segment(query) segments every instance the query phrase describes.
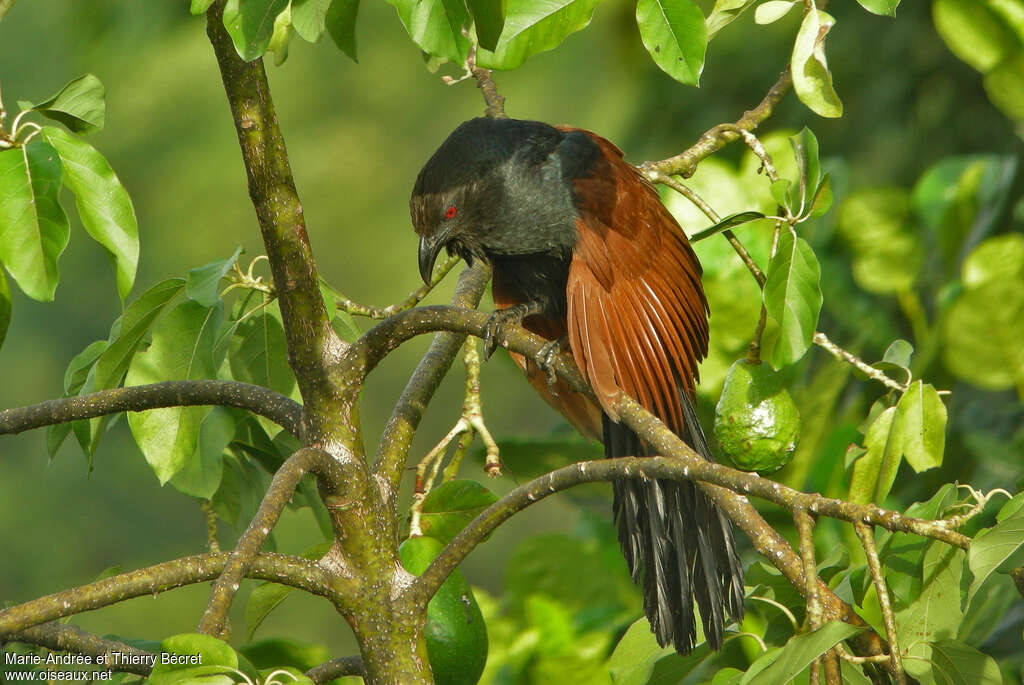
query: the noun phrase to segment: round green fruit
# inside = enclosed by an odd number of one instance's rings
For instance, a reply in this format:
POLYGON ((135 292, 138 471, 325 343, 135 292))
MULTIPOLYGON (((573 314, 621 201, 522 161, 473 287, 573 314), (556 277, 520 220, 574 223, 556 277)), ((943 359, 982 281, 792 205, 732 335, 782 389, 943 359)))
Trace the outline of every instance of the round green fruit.
POLYGON ((800 425, 799 413, 790 395, 776 372, 767 363, 753 364, 741 359, 732 365, 726 379, 720 399, 716 407, 714 430, 722 451, 738 469, 768 473, 785 466, 792 458, 800 425))
MULTIPOLYGON (((426 622, 424 629, 429 661, 436 685, 475 685, 481 676, 487 659, 488 639, 482 614, 469 586, 461 572, 456 569, 449 576, 428 604, 426 622)), ((417 576, 423 573, 445 546, 439 540, 425 536, 408 538, 398 549, 401 562, 407 571, 417 576)))

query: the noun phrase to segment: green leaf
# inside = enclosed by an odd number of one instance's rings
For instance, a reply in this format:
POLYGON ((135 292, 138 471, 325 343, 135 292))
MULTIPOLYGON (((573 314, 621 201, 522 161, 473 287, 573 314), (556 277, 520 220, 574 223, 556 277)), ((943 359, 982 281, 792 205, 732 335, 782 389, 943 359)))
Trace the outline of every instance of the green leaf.
MULTIPOLYGON (((92 343, 70 361, 64 376, 64 397, 70 397, 78 394, 85 383, 93 366, 108 344, 106 340, 99 340, 92 343)), ((49 456, 53 458, 73 427, 68 423, 58 423, 47 427, 47 448, 49 456)))
MULTIPOLYGON (((153 328, 153 341, 148 350, 135 354, 125 380, 126 387, 175 379, 187 380, 216 377, 213 350, 217 332, 223 316, 222 307, 207 308, 194 301, 186 301, 173 309, 153 328)), ((180 471, 196 452, 200 425, 211 407, 170 407, 128 414, 128 422, 134 438, 162 485, 180 471)))
POLYGON ((359 0, 333 0, 326 15, 326 28, 336 46, 354 61, 358 62, 355 30, 359 7, 359 0))
POLYGON ((693 671, 711 652, 705 641, 701 619, 697 616, 696 623, 697 634, 694 649, 688 656, 680 656, 671 646, 659 647, 646 618, 641 618, 632 623, 617 645, 608 662, 608 668, 614 685, 646 685, 652 681, 652 676, 657 669, 658 682, 679 682, 693 671))
POLYGON ((91 74, 86 74, 71 81, 56 94, 37 104, 19 103, 24 110, 36 111, 50 119, 59 122, 75 133, 86 134, 101 130, 105 120, 105 89, 97 77, 91 74))
POLYGON ((990 100, 1008 117, 1017 121, 1024 121, 1024 50, 1020 50, 1001 62, 985 74, 983 81, 983 85, 990 100))
POLYGON ((903 443, 901 450, 908 463, 918 473, 931 468, 941 466, 943 457, 947 414, 946 409, 934 387, 919 380, 914 382, 902 396, 897 406, 897 425, 895 429, 902 438, 903 443))
POLYGON ((820 10, 813 10, 806 13, 796 38, 791 59, 791 68, 794 90, 801 101, 817 114, 823 117, 834 118, 842 116, 843 107, 833 87, 824 51, 824 37, 836 22, 832 16, 820 10))
POLYGON ((504 26, 507 7, 507 0, 468 0, 467 4, 474 21, 476 34, 480 47, 493 51, 496 47, 504 26))
POLYGON ((767 25, 779 20, 786 15, 795 4, 795 0, 769 0, 760 4, 755 11, 755 23, 762 25, 767 25))
MULTIPOLYGON (((971 646, 955 640, 940 640, 930 645, 931 649, 931 660, 935 667, 933 674, 937 685, 1002 685, 1004 681, 997 663, 994 659, 971 646)), ((908 668, 908 673, 913 669, 908 668)))
POLYGON ((780 326, 779 338, 772 351, 771 364, 777 368, 793 363, 802 357, 811 343, 817 324, 822 302, 822 294, 819 286, 820 267, 812 248, 804 239, 794 236, 790 230, 783 230, 780 235, 776 254, 769 264, 764 293, 764 303, 768 312, 780 326))
POLYGON ((877 15, 895 17, 895 11, 901 0, 858 0, 858 3, 865 9, 877 15))
POLYGON ((866 454, 854 462, 849 495, 849 500, 857 504, 881 503, 887 495, 895 478, 902 457, 902 439, 895 429, 894 422, 897 412, 897 407, 890 407, 882 412, 871 425, 865 437, 866 454))
POLYGON ((292 587, 269 582, 264 582, 254 588, 246 603, 245 616, 247 639, 251 642, 256 631, 260 625, 269 614, 287 598, 293 589, 292 587))
POLYGON ((716 0, 714 5, 705 22, 709 41, 723 28, 733 21, 746 9, 757 2, 757 0, 716 0))
POLYGON ((12 312, 12 305, 10 289, 3 271, 2 267, 0 267, 0 347, 3 344, 10 324, 12 312))
POLYGON ((507 10, 504 29, 494 52, 481 48, 476 56, 478 65, 485 68, 507 70, 518 68, 530 56, 556 47, 564 41, 567 36, 586 27, 589 23, 593 12, 600 0, 554 0, 549 3, 538 3, 533 0, 507 0, 507 10))
POLYGON ((791 179, 781 178, 770 183, 770 194, 777 204, 788 209, 792 212, 796 208, 791 205, 791 197, 790 190, 793 185, 791 179))
POLYGON ((852 268, 855 281, 860 287, 873 293, 886 294, 904 292, 911 288, 919 275, 922 259, 922 246, 920 241, 907 225, 911 200, 905 190, 898 188, 871 188, 852 193, 840 206, 837 219, 839 235, 854 253, 852 268))
POLYGON ((469 17, 465 3, 460 0, 388 0, 397 10, 401 20, 411 38, 422 50, 430 55, 443 58, 458 64, 463 63, 467 57, 470 45, 468 39, 461 32, 469 17))
POLYGON ((295 33, 291 23, 291 7, 290 5, 279 13, 275 19, 271 39, 265 51, 273 53, 275 66, 280 66, 287 60, 289 48, 291 40, 295 33))
POLYGON ((874 364, 872 366, 881 370, 901 370, 907 373, 907 380, 910 380, 909 372, 911 360, 914 350, 913 346, 907 341, 902 339, 897 339, 891 343, 884 353, 881 361, 874 364))
MULTIPOLYGON (((249 644, 239 648, 239 652, 253 663, 256 668, 263 669, 286 667, 291 667, 303 672, 323 663, 332 657, 325 646, 301 644, 290 640, 278 639, 263 639, 249 644)), ((278 679, 274 681, 286 685, 293 685, 291 680, 278 679)), ((265 678, 261 681, 266 685, 271 685, 270 678, 265 678)))
POLYGON ((59 203, 59 193, 61 185, 61 168, 57 151, 46 142, 36 139, 26 146, 0 151, 0 260, 25 294, 39 301, 52 301, 59 278, 57 261, 68 244, 70 229, 67 217, 59 203))
POLYGON ((326 26, 326 17, 333 0, 291 0, 291 25, 299 36, 310 43, 318 42, 324 33, 326 26))
POLYGON ((237 260, 243 248, 238 247, 230 258, 212 262, 201 267, 197 267, 189 271, 186 281, 186 295, 205 307, 213 307, 220 299, 219 286, 221 279, 225 277, 237 260))
MULTIPOLYGON (((973 579, 968 594, 968 601, 972 600, 989 576, 1024 547, 1024 508, 1017 508, 1012 514, 1002 517, 995 526, 981 531, 973 538, 968 553, 968 565, 973 575, 973 579)), ((1014 497, 1016 507, 1024 502, 1024 494, 1019 494, 1014 497)), ((1011 505, 1007 504, 1005 510, 1011 505)))
POLYGON ((707 32, 703 14, 698 6, 691 0, 638 0, 636 16, 643 44, 654 61, 661 69, 678 81, 688 85, 697 85, 702 71, 707 43, 707 32))
POLYGON ((961 583, 967 552, 933 540, 926 548, 923 557, 920 592, 906 608, 896 612, 896 620, 900 643, 908 645, 918 642, 931 642, 956 636, 964 615, 961 606, 961 583))
MULTIPOLYGON (((160 643, 160 653, 178 655, 181 659, 158 659, 147 681, 152 685, 182 685, 188 676, 208 675, 224 672, 225 667, 229 669, 237 669, 239 665, 238 656, 226 642, 207 635, 193 633, 175 635, 167 638, 160 643), (197 661, 202 666, 196 666, 197 661)), ((205 678, 189 678, 190 682, 217 685, 235 682, 233 678, 205 678)))
POLYGON ((952 304, 942 322, 943 356, 946 367, 960 378, 980 387, 997 390, 1014 387, 1024 393, 1024 345, 1019 344, 1024 338, 1024 276, 1002 280, 990 280, 980 286, 964 291, 952 304))
POLYGON ((991 282, 1024 278, 1024 236, 1016 232, 988 239, 979 245, 964 260, 962 268, 962 282, 965 288, 973 289, 991 282))
POLYGON ((1002 17, 988 3, 975 0, 935 0, 932 4, 933 18, 936 30, 949 48, 956 56, 980 72, 985 73, 1020 48, 1020 40, 1002 17))
POLYGON ((170 480, 171 485, 184 494, 206 500, 211 499, 219 488, 222 479, 224 454, 236 431, 235 418, 225 407, 214 407, 203 419, 200 425, 196 451, 170 480))
POLYGON ((252 61, 262 56, 266 51, 273 37, 275 21, 278 15, 289 7, 289 0, 227 0, 223 14, 223 23, 234 44, 236 51, 243 60, 252 61))
POLYGON ((255 314, 247 318, 239 324, 231 343, 232 352, 229 357, 232 375, 237 380, 269 388, 287 396, 291 394, 295 386, 295 378, 287 362, 287 349, 284 329, 278 318, 264 306, 255 314))
POLYGON ((818 142, 812 131, 805 126, 798 134, 789 138, 798 171, 797 183, 793 189, 794 193, 793 204, 800 208, 801 215, 807 209, 813 196, 817 191, 821 179, 818 142))
POLYGON ((431 491, 423 501, 420 524, 423 535, 436 539, 445 544, 449 543, 465 526, 487 507, 497 501, 497 496, 485 487, 474 481, 461 479, 446 482, 431 491))
POLYGON ((97 390, 115 387, 120 384, 141 341, 162 311, 185 287, 185 280, 176 278, 162 281, 145 292, 129 305, 122 316, 116 321, 111 333, 108 346, 96 361, 93 378, 92 389, 97 390))
POLYGON ((192 15, 204 14, 213 3, 215 0, 191 0, 190 11, 192 15))
POLYGON ((767 667, 757 668, 760 659, 751 666, 741 681, 741 685, 756 682, 771 683, 788 683, 807 668, 815 658, 825 653, 839 642, 860 632, 864 629, 836 620, 828 622, 811 632, 795 636, 789 640, 783 648, 777 652, 767 667))
POLYGON ((823 177, 814 194, 810 204, 810 210, 809 215, 813 217, 824 215, 832 206, 834 198, 831 186, 831 175, 826 173, 823 177))
POLYGON ((88 234, 106 249, 115 267, 118 291, 123 301, 134 283, 139 255, 139 244, 137 222, 133 205, 127 192, 105 158, 90 145, 56 128, 44 127, 41 135, 52 144, 59 154, 67 187, 75 194, 77 211, 88 234))
POLYGON ((710 227, 693 234, 690 238, 691 243, 699 241, 723 231, 754 221, 765 218, 764 213, 753 211, 747 211, 730 215, 710 227))

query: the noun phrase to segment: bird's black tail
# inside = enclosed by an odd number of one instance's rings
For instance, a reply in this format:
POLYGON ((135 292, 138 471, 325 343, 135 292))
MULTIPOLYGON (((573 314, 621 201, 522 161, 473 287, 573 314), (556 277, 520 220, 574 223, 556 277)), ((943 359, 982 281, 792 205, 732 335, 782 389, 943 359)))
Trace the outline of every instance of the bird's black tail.
MULTIPOLYGON (((699 608, 707 644, 716 650, 721 648, 725 614, 737 622, 743 618, 743 570, 735 548, 731 524, 703 492, 690 482, 631 479, 614 481, 614 512, 620 545, 634 581, 642 586, 644 610, 660 646, 672 644, 679 653, 686 654, 693 648, 696 638, 694 598, 699 608)), ((647 456, 651 453, 631 430, 605 416, 603 420, 605 451, 607 457, 647 456)), ((683 394, 684 417, 688 434, 681 437, 705 458, 711 459, 710 450, 691 404, 683 394)))

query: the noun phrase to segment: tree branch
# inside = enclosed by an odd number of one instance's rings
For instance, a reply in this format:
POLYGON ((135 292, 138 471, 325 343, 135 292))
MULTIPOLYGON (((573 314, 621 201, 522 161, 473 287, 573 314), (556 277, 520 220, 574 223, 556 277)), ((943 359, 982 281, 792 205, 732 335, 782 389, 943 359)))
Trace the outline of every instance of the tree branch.
POLYGON ((773 114, 776 106, 793 84, 788 66, 755 109, 746 111, 735 123, 718 125, 708 130, 689 148, 683 152, 667 159, 655 162, 646 162, 639 166, 647 174, 681 175, 686 178, 692 176, 699 162, 741 136, 735 129, 751 131, 773 114))
POLYGON ((247 410, 271 420, 301 440, 304 432, 304 414, 302 405, 281 394, 264 387, 240 382, 215 380, 193 380, 189 381, 170 381, 146 385, 109 389, 74 397, 56 399, 29 406, 0 411, 0 434, 14 434, 31 429, 127 411, 141 411, 163 407, 213 405, 234 407, 247 410))
POLYGON ((309 472, 315 472, 322 481, 326 481, 326 491, 339 492, 343 486, 344 477, 341 464, 333 459, 328 453, 318 449, 304 448, 294 453, 276 472, 256 514, 241 537, 212 588, 210 598, 197 630, 202 633, 227 638, 224 634, 228 613, 241 581, 255 560, 267 537, 304 476, 309 472))
MULTIPOLYGON (((96 609, 136 597, 155 594, 187 585, 213 580, 221 573, 229 558, 228 553, 208 553, 174 560, 126 573, 35 599, 0 611, 0 640, 30 627, 82 612, 96 609)), ((333 577, 316 562, 293 556, 265 553, 257 556, 245 577, 270 581, 304 590, 338 603, 350 588, 344 581, 333 577)))
POLYGON ((51 622, 27 628, 7 636, 7 642, 17 642, 41 646, 56 651, 70 652, 89 656, 112 671, 148 676, 151 670, 150 665, 156 656, 120 641, 103 638, 84 631, 73 625, 65 625, 55 622, 51 622))
POLYGON ((336 303, 337 307, 351 314, 376 319, 385 319, 395 314, 409 309, 415 306, 431 292, 447 275, 461 259, 457 255, 451 257, 437 268, 430 282, 422 285, 401 301, 384 307, 359 304, 344 296, 339 297, 336 303))
MULTIPOLYGON (((466 333, 442 332, 436 334, 429 348, 412 375, 401 395, 384 430, 380 441, 374 472, 388 483, 390 490, 388 499, 391 510, 396 512, 398 487, 411 443, 428 404, 454 361, 466 337, 466 333)), ((452 299, 452 307, 461 308, 477 307, 490 276, 490 270, 478 259, 474 265, 463 270, 452 299)), ((353 348, 362 343, 358 340, 353 348)))
POLYGON ((318 685, 345 676, 362 676, 364 672, 361 656, 349 656, 333 659, 323 663, 307 671, 305 675, 318 685))
POLYGON ((342 411, 342 396, 352 405, 357 401, 358 389, 337 387, 330 373, 331 364, 346 346, 333 331, 319 287, 318 277, 305 226, 303 212, 290 168, 284 140, 279 127, 262 60, 246 63, 240 59, 223 24, 224 1, 211 4, 207 14, 207 33, 217 60, 238 137, 248 181, 250 197, 256 212, 281 309, 290 365, 294 372, 306 407, 312 442, 319 442, 325 435, 350 436, 355 428, 345 422, 350 412, 342 411))

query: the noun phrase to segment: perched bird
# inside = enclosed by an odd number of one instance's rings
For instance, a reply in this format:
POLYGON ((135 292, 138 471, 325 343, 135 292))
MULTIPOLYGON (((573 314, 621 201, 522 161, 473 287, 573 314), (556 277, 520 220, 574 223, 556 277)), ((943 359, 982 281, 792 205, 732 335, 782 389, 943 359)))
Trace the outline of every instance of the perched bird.
MULTIPOLYGON (((603 441, 607 457, 653 455, 631 430, 618 422, 613 403, 620 391, 638 401, 705 458, 712 457, 693 407, 697 364, 707 353, 708 309, 701 282, 701 267, 681 228, 659 200, 655 189, 614 144, 590 132, 531 121, 478 118, 461 124, 426 163, 416 181, 410 203, 413 224, 419 237, 419 273, 428 283, 441 248, 466 260, 482 259, 492 264, 495 311, 488 323, 487 352, 492 349, 500 326, 513 321, 551 341, 567 341, 573 357, 598 401, 548 377, 532 360, 513 355, 537 391, 585 436, 603 441)), ((649 479, 614 481, 614 511, 620 545, 634 581, 642 586, 644 610, 658 642, 685 654, 693 648, 696 637, 695 598, 709 646, 720 649, 726 614, 738 622, 743 616, 743 574, 729 521, 693 483, 649 479)))

